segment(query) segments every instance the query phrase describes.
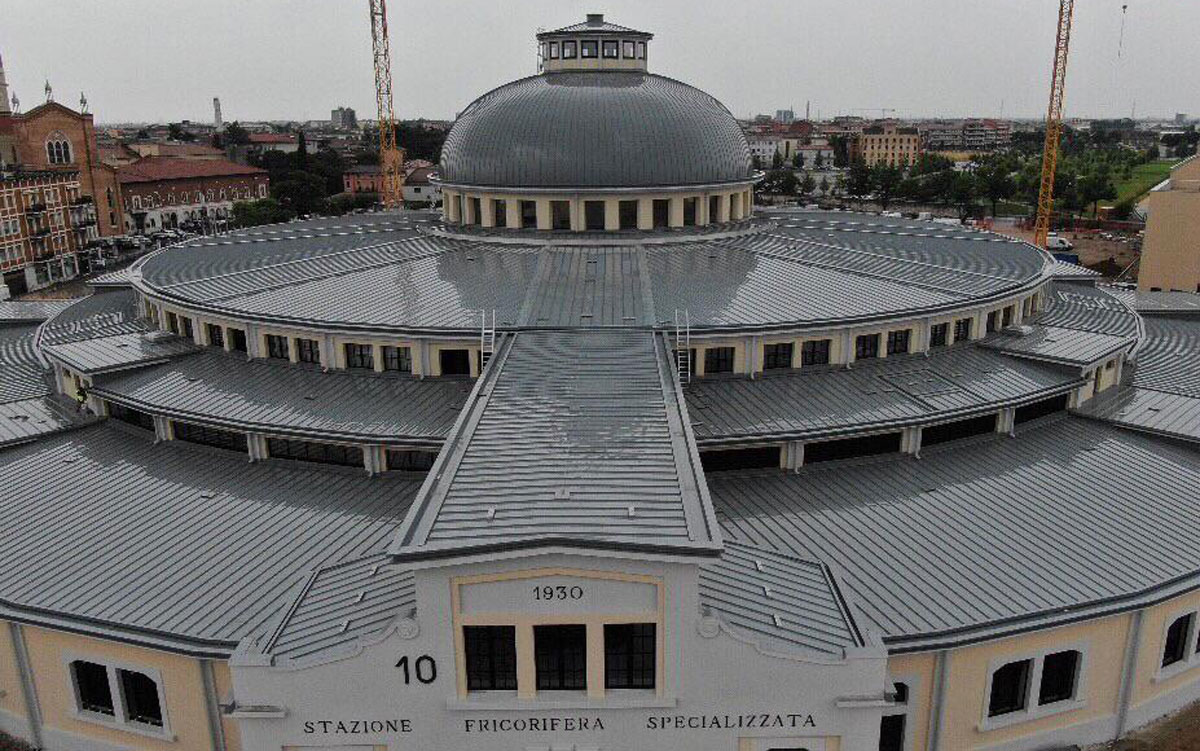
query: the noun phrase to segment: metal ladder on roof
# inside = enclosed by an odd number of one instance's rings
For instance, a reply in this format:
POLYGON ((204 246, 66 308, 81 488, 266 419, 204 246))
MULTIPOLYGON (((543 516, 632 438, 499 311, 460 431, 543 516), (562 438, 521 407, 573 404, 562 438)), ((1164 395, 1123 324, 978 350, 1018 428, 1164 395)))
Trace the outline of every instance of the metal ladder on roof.
POLYGON ((692 375, 692 367, 690 337, 690 311, 675 309, 675 335, 673 345, 673 351, 678 379, 681 384, 690 383, 692 375))
POLYGON ((496 335, 496 312, 494 308, 490 313, 486 310, 480 310, 481 317, 480 338, 480 373, 485 368, 495 351, 496 335))

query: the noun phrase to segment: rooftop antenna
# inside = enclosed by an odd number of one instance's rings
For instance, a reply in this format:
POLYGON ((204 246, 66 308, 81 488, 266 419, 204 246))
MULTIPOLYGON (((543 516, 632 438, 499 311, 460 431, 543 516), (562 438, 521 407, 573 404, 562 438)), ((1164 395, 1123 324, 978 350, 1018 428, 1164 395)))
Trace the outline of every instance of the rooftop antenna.
POLYGON ((1123 4, 1121 8, 1122 13, 1118 49, 1118 59, 1122 59, 1123 49, 1123 39, 1125 28, 1128 4, 1123 4))

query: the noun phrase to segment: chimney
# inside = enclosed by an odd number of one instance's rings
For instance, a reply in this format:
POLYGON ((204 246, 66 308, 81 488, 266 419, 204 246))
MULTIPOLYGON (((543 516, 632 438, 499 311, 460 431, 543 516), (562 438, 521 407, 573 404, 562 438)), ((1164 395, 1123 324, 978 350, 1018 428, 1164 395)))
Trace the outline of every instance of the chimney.
POLYGON ((589 13, 587 16, 587 25, 602 25, 604 22, 604 13, 589 13))
POLYGON ((9 93, 4 71, 2 58, 0 58, 0 115, 8 115, 12 114, 9 104, 9 93))

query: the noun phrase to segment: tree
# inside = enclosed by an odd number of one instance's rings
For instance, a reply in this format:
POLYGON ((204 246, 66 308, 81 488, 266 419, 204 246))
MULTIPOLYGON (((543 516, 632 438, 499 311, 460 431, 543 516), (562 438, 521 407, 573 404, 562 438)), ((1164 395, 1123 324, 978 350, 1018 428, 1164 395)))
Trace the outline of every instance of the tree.
POLYGON ((805 156, 802 151, 797 150, 797 151, 793 157, 792 164, 795 169, 803 169, 805 165, 805 156))
POLYGON ((816 187, 815 180, 809 172, 805 171, 800 181, 799 192, 802 195, 807 196, 811 195, 816 187))
POLYGON ((845 189, 848 196, 860 202, 872 191, 872 172, 862 160, 856 160, 850 167, 845 189))
MULTIPOLYGON (((823 175, 818 185, 818 189, 822 197, 826 196, 830 190, 830 185, 826 176, 823 175)), ((818 155, 818 159, 820 158, 818 155)))
POLYGON ((295 153, 295 160, 296 168, 300 170, 305 170, 307 166, 308 158, 307 142, 305 132, 300 130, 297 136, 297 149, 295 153))
POLYGON ((849 142, 847 137, 842 135, 834 135, 829 140, 834 155, 833 160, 834 167, 839 168, 843 168, 849 165, 850 161, 849 146, 849 142))
POLYGON ((1103 199, 1117 197, 1117 192, 1107 171, 1096 171, 1083 176, 1078 183, 1078 193, 1080 202, 1083 207, 1091 203, 1093 210, 1093 218, 1098 215, 1098 202, 1103 199))
POLYGON ((824 167, 825 161, 822 152, 818 151, 814 159, 814 168, 819 170, 824 167))
POLYGON ((870 182, 874 192, 884 211, 886 211, 904 176, 904 171, 902 167, 879 163, 870 169, 870 182))
POLYGON ((233 219, 236 226, 243 227, 249 227, 286 221, 290 216, 286 210, 273 198, 251 201, 238 201, 233 204, 233 219))
POLYGON ((773 195, 796 195, 798 180, 794 172, 787 169, 770 170, 759 184, 759 193, 773 195))
POLYGON ((971 213, 978 193, 976 177, 970 173, 962 172, 954 176, 950 192, 950 200, 958 209, 960 220, 965 220, 971 213))
POLYGON ((781 153, 777 149, 773 155, 772 162, 772 170, 779 170, 783 165, 783 158, 781 153))
POLYGON ((250 143, 250 135, 248 131, 240 125, 240 122, 234 121, 225 126, 223 134, 223 140, 226 145, 244 145, 250 143))
POLYGON ((998 202, 1007 199, 1012 196, 1015 187, 1006 165, 997 161, 993 161, 978 168, 975 173, 980 191, 991 203, 991 215, 996 216, 998 202))
POLYGON ((195 135, 185 130, 180 123, 169 123, 168 128, 168 139, 176 141, 190 142, 195 140, 195 135))
POLYGON ((302 171, 292 171, 277 183, 273 178, 271 184, 271 195, 288 211, 296 215, 303 215, 323 212, 326 207, 326 191, 323 179, 318 175, 302 171))

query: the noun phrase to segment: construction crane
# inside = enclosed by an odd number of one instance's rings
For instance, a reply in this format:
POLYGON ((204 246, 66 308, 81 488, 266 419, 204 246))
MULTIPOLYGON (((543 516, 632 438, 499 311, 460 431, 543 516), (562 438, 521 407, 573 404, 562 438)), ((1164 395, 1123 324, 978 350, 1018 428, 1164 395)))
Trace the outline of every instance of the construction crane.
POLYGON ((402 204, 403 169, 404 156, 396 141, 387 17, 385 0, 369 0, 377 107, 377 117, 379 136, 379 156, 381 172, 381 183, 380 198, 385 208, 396 208, 402 204))
POLYGON ((1049 104, 1047 115, 1041 179, 1035 228, 1035 245, 1046 248, 1053 212, 1053 192, 1063 124, 1063 113, 1068 53, 1075 0, 1060 0, 1060 5, 1049 104))

